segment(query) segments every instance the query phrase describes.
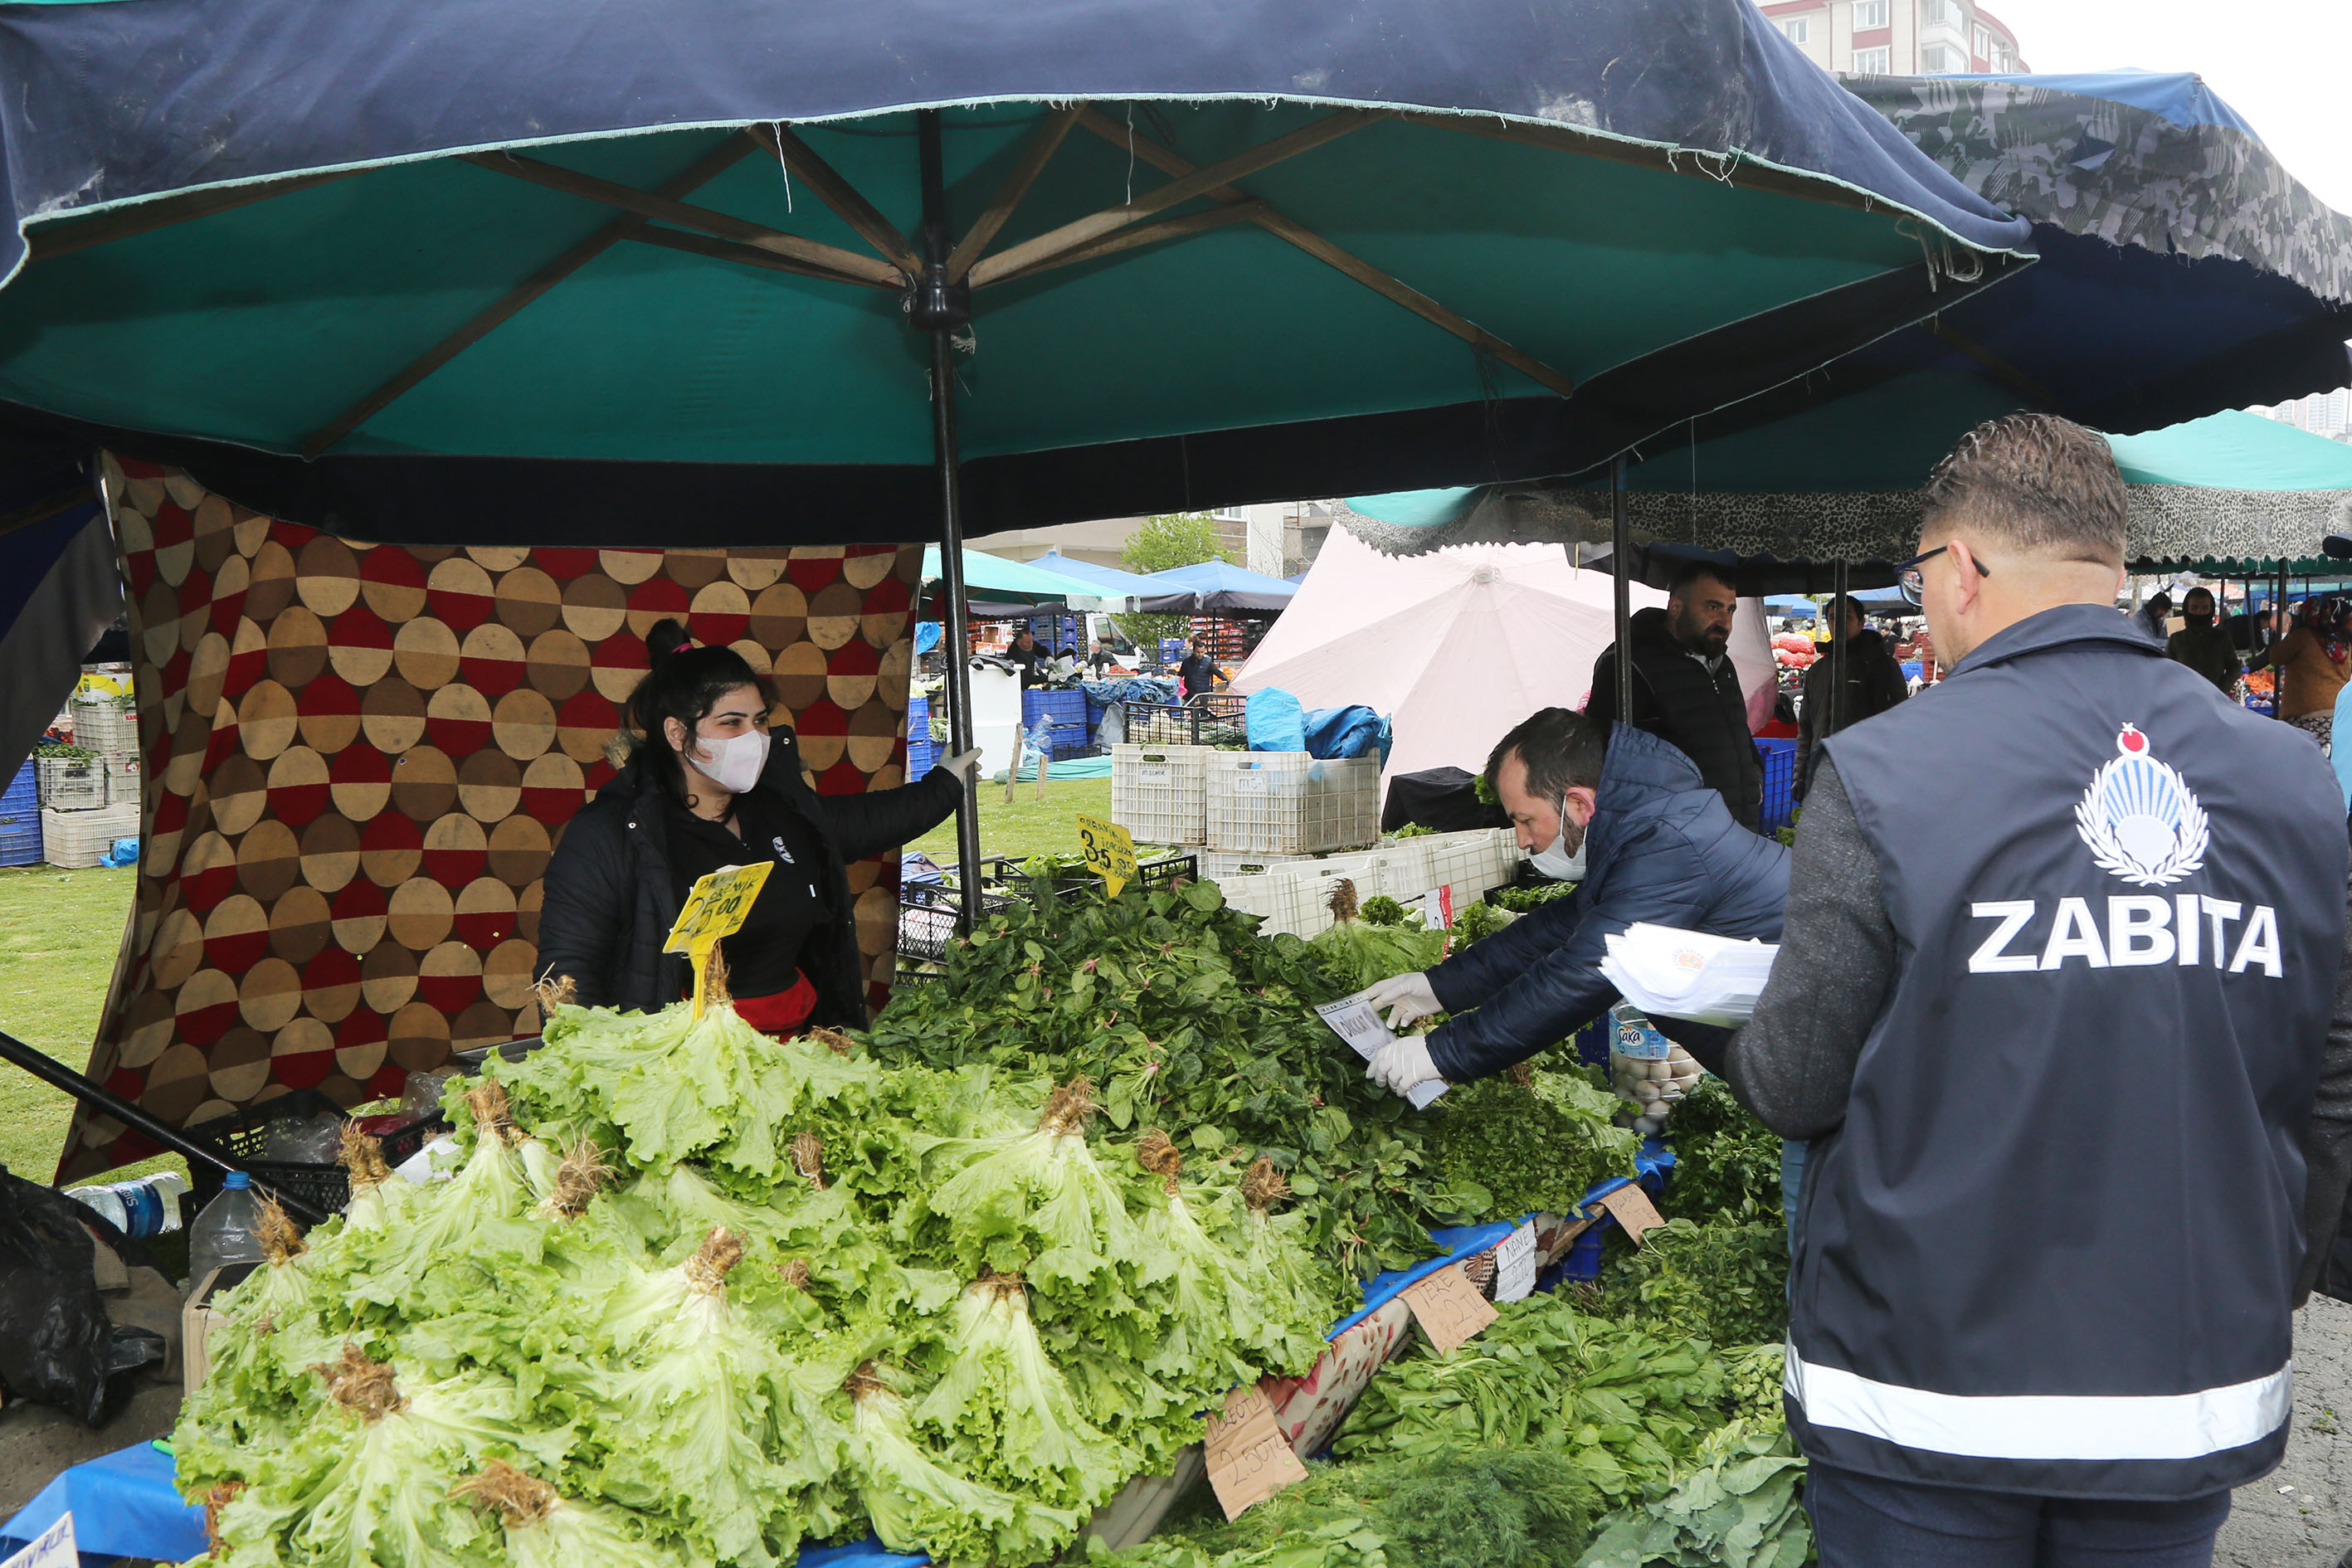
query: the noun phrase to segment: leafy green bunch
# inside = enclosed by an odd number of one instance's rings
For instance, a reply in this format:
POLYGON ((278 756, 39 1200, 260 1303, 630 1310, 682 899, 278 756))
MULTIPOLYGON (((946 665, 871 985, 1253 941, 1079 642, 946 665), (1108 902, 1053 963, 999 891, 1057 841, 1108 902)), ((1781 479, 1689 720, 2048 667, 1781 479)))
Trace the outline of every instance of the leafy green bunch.
POLYGON ((651 1016, 553 1006, 541 1051, 452 1096, 467 1129, 448 1179, 417 1186, 390 1177, 368 1139, 350 1138, 351 1210, 305 1238, 274 1219, 266 1266, 223 1299, 212 1374, 184 1407, 177 1434, 182 1487, 210 1505, 223 1563, 234 1568, 527 1563, 593 1568, 709 1563, 784 1568, 803 1542, 876 1533, 945 1565, 1031 1563, 1056 1555, 1130 1476, 1166 1467, 1234 1385, 1311 1366, 1341 1284, 1306 1247, 1269 1164, 1241 1182, 1192 1176, 1170 1137, 1103 1138, 1090 1086, 966 1068, 884 1068, 841 1036, 774 1042, 719 1004, 698 1019, 685 1004, 651 1016))
POLYGON ((1534 887, 1515 887, 1492 890, 1486 896, 1486 901, 1515 913, 1525 913, 1573 893, 1578 884, 1555 881, 1534 887))
POLYGON ((1740 1104, 1719 1078, 1706 1076, 1672 1111, 1670 1132, 1677 1162, 1660 1205, 1662 1214, 1705 1223, 1721 1217, 1738 1222, 1767 1222, 1780 1218, 1781 1141, 1740 1104))
POLYGON ((1787 1327, 1787 1283, 1790 1265, 1785 1227, 1776 1223, 1701 1225, 1678 1217, 1644 1233, 1641 1246, 1618 1254, 1601 1277, 1598 1311, 1629 1324, 1654 1326, 1729 1346, 1782 1340, 1787 1327))
POLYGON ((1677 1459, 1693 1452, 1701 1437, 1728 1419, 1723 1364, 1705 1342, 1667 1337, 1587 1314, 1568 1296, 1539 1296, 1501 1307, 1499 1320, 1463 1348, 1441 1354, 1421 1346, 1383 1369, 1343 1423, 1332 1447, 1343 1458, 1388 1453, 1426 1457, 1454 1447, 1538 1447, 1564 1453, 1612 1506, 1641 1497, 1646 1487, 1670 1479, 1677 1459))
POLYGON ((1572 1214, 1584 1194, 1601 1180, 1633 1174, 1640 1141, 1634 1131, 1613 1125, 1619 1102, 1577 1070, 1551 1070, 1531 1063, 1453 1089, 1431 1107, 1430 1160, 1441 1186, 1465 1215, 1484 1218, 1512 1218, 1538 1212, 1572 1214))
POLYGON ((1292 935, 1259 936, 1256 918, 1228 909, 1214 884, 1194 884, 1017 907, 992 916, 969 941, 950 946, 941 980, 900 988, 867 1037, 877 1060, 951 1069, 975 1065, 1064 1079, 1083 1073, 1099 1085, 1105 1118, 1115 1131, 1163 1126, 1230 1184, 1260 1154, 1288 1180, 1315 1251, 1352 1276, 1403 1266, 1426 1253, 1426 1225, 1446 1211, 1423 1168, 1422 1119, 1401 1100, 1366 1080, 1363 1061, 1317 1016, 1312 1007, 1358 987, 1335 975, 1325 955, 1292 935))

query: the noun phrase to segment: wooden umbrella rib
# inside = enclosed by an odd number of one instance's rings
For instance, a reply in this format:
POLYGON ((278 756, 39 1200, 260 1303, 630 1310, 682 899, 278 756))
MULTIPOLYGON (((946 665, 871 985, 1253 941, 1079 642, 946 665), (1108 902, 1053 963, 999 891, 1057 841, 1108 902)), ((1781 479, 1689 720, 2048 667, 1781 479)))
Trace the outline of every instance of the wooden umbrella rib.
POLYGON ((775 124, 749 128, 745 132, 758 144, 779 156, 788 170, 804 183, 845 222, 883 257, 908 277, 920 275, 921 263, 889 221, 830 164, 785 126, 775 124))
POLYGON ((465 159, 475 165, 546 187, 603 203, 645 217, 758 248, 802 264, 800 269, 813 276, 840 276, 883 287, 903 287, 904 277, 888 263, 711 209, 695 205, 573 170, 513 154, 476 154, 465 159))
MULTIPOLYGON (((1570 378, 1276 210, 1227 184, 1201 193, 1230 208, 1249 205, 1248 220, 1427 321, 1563 396, 1573 395, 1576 383, 1570 378)), ((1195 169, 1187 160, 1090 108, 1080 116, 1079 125, 1115 145, 1132 148, 1137 156, 1173 178, 1184 178, 1195 169)))
MULTIPOLYGON (((1034 267, 1056 254, 1089 243, 1111 232, 1325 144, 1385 117, 1382 112, 1343 110, 1212 165, 1192 170, 1120 206, 1101 210, 982 259, 970 274, 975 288, 1034 267)), ((1090 109, 1080 115, 1082 123, 1100 115, 1090 109)))
POLYGON ((952 250, 946 264, 949 282, 961 282, 1043 172, 1086 106, 1073 103, 1052 112, 1024 149, 1021 158, 975 224, 952 250))
POLYGON ((26 232, 28 265, 350 177, 362 170, 341 170, 268 182, 199 191, 150 201, 80 219, 35 226, 26 232))
MULTIPOLYGON (((315 459, 369 419, 569 276, 646 224, 646 218, 625 213, 564 251, 506 295, 432 346, 396 374, 305 439, 301 451, 306 459, 315 459)), ((675 200, 708 183, 748 153, 748 144, 731 137, 660 188, 659 195, 675 200)))
POLYGON ((807 263, 761 247, 718 238, 708 235, 647 224, 623 237, 627 240, 752 267, 896 293, 900 290, 899 275, 893 269, 887 269, 891 281, 884 282, 865 275, 854 275, 807 263))
POLYGON ((997 279, 1000 283, 1024 279, 1055 268, 1130 249, 1162 243, 1239 223, 1257 221, 1270 210, 1261 202, 1252 200, 1114 232, 1091 243, 1056 254, 1024 270, 997 279))

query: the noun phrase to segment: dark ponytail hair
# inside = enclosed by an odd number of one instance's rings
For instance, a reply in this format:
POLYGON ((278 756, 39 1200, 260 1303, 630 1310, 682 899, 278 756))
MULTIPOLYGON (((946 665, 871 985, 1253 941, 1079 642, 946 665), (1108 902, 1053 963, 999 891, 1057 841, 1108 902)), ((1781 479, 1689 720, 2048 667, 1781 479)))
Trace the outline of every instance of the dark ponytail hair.
POLYGON ((757 689, 768 708, 777 700, 772 684, 730 647, 692 646, 687 630, 677 619, 665 617, 650 629, 646 638, 652 667, 629 698, 626 711, 633 761, 649 770, 661 787, 681 805, 693 805, 681 755, 667 742, 665 720, 677 718, 692 744, 698 724, 726 692, 747 684, 757 689))

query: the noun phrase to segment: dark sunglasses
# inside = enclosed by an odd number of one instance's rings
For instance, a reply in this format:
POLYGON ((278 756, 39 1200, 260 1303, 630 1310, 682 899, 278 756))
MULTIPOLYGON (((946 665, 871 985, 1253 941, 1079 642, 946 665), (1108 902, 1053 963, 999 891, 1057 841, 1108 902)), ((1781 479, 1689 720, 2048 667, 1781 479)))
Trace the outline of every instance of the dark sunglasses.
MULTIPOLYGON (((1947 545, 1935 548, 1895 564, 1897 585, 1907 602, 1915 606, 1921 606, 1925 578, 1917 568, 1925 562, 1945 552, 1950 547, 1947 545)), ((1990 577, 1990 572, 1982 561, 1971 556, 1971 560, 1979 576, 1990 577)))

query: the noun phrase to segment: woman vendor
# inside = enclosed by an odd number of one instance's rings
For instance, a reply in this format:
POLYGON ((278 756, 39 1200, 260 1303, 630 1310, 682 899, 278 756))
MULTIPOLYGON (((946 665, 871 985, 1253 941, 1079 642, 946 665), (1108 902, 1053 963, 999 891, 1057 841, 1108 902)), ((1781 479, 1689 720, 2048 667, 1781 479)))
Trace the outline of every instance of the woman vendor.
POLYGON ((628 702, 631 755, 625 765, 568 825, 548 867, 540 929, 541 974, 571 981, 580 1004, 652 1012, 691 994, 689 960, 660 951, 695 879, 720 868, 768 861, 773 866, 740 929, 722 943, 736 1007, 750 1024, 775 1034, 817 1026, 864 1027, 866 993, 845 864, 913 840, 954 813, 973 753, 947 758, 919 784, 853 795, 820 796, 805 781, 793 731, 769 728, 773 689, 740 654, 725 647, 693 647, 677 620, 662 620, 646 638, 653 663, 628 702))

